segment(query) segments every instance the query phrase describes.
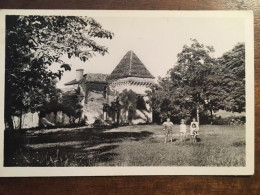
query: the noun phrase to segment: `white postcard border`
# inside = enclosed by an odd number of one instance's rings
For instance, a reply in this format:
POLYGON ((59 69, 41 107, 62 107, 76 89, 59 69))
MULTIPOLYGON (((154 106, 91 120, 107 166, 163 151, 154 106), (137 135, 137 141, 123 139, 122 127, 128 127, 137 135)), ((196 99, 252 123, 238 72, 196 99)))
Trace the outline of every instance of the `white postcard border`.
POLYGON ((107 10, 1 10, 0 13, 0 39, 0 93, 0 144, 0 177, 28 177, 55 176, 105 176, 150 175, 250 175, 254 174, 254 156, 255 152, 254 147, 254 131, 255 127, 254 118, 255 114, 254 109, 254 57, 253 12, 251 11, 125 11, 121 10, 117 11, 107 10), (90 15, 91 17, 100 16, 104 16, 111 17, 120 15, 120 17, 195 17, 228 17, 241 18, 245 19, 245 33, 246 39, 245 43, 246 59, 246 167, 184 167, 180 166, 162 167, 161 166, 157 167, 3 167, 4 135, 4 95, 5 51, 5 15, 86 15, 90 15))

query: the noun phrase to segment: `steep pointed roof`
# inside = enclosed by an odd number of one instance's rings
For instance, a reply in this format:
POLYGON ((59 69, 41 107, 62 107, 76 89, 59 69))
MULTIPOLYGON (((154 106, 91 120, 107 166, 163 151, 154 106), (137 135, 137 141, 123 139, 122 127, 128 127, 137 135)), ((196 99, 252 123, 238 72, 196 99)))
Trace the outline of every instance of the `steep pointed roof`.
POLYGON ((128 51, 115 68, 109 76, 108 79, 111 80, 122 78, 131 77, 150 78, 155 78, 149 71, 137 56, 133 51, 128 51))

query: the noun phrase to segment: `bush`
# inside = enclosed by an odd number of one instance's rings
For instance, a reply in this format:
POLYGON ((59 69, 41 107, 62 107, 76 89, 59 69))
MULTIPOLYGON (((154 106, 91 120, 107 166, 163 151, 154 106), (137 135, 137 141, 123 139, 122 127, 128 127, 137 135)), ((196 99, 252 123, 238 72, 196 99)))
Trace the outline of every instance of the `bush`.
POLYGON ((222 118, 221 116, 216 117, 216 115, 213 119, 213 124, 216 125, 241 125, 245 124, 246 119, 245 116, 231 116, 226 118, 222 118))
POLYGON ((220 116, 216 117, 214 117, 213 120, 213 124, 216 125, 228 125, 228 123, 229 119, 227 118, 223 118, 220 116))
POLYGON ((94 123, 93 124, 94 127, 105 127, 110 126, 110 124, 102 119, 96 119, 94 123))
POLYGON ((65 113, 66 113, 69 118, 70 125, 71 124, 75 124, 77 119, 78 123, 82 123, 81 117, 83 112, 82 108, 83 108, 81 101, 83 100, 84 96, 84 95, 80 90, 80 88, 79 88, 74 91, 69 91, 63 94, 62 104, 62 108, 61 110, 65 113))

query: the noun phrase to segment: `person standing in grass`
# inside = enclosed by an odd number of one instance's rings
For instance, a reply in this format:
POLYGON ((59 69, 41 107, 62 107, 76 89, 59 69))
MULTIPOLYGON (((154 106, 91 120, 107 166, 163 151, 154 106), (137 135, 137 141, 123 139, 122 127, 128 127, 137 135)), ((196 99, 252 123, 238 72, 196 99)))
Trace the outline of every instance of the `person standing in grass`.
POLYGON ((186 135, 186 127, 185 120, 183 119, 181 119, 180 129, 180 133, 181 141, 185 141, 186 135))
POLYGON ((164 142, 165 144, 170 136, 170 140, 172 143, 173 137, 173 124, 170 120, 170 118, 167 118, 167 121, 163 123, 163 129, 165 132, 165 140, 164 142))
POLYGON ((193 141, 193 143, 196 143, 197 141, 197 137, 199 134, 198 133, 199 129, 199 125, 195 118, 193 118, 193 120, 190 125, 190 129, 191 141, 193 141))

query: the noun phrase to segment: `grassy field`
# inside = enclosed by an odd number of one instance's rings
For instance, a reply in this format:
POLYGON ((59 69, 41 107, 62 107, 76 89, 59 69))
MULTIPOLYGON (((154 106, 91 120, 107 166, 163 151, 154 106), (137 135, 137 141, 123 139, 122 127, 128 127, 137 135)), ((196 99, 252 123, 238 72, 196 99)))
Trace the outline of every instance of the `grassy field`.
POLYGON ((109 129, 94 128, 56 129, 32 131, 26 131, 14 136, 5 136, 5 156, 4 160, 5 166, 245 166, 245 126, 200 126, 199 143, 191 143, 188 135, 185 142, 181 142, 179 135, 179 126, 174 126, 174 142, 165 144, 162 126, 156 125, 135 125, 133 126, 126 126, 109 129))

